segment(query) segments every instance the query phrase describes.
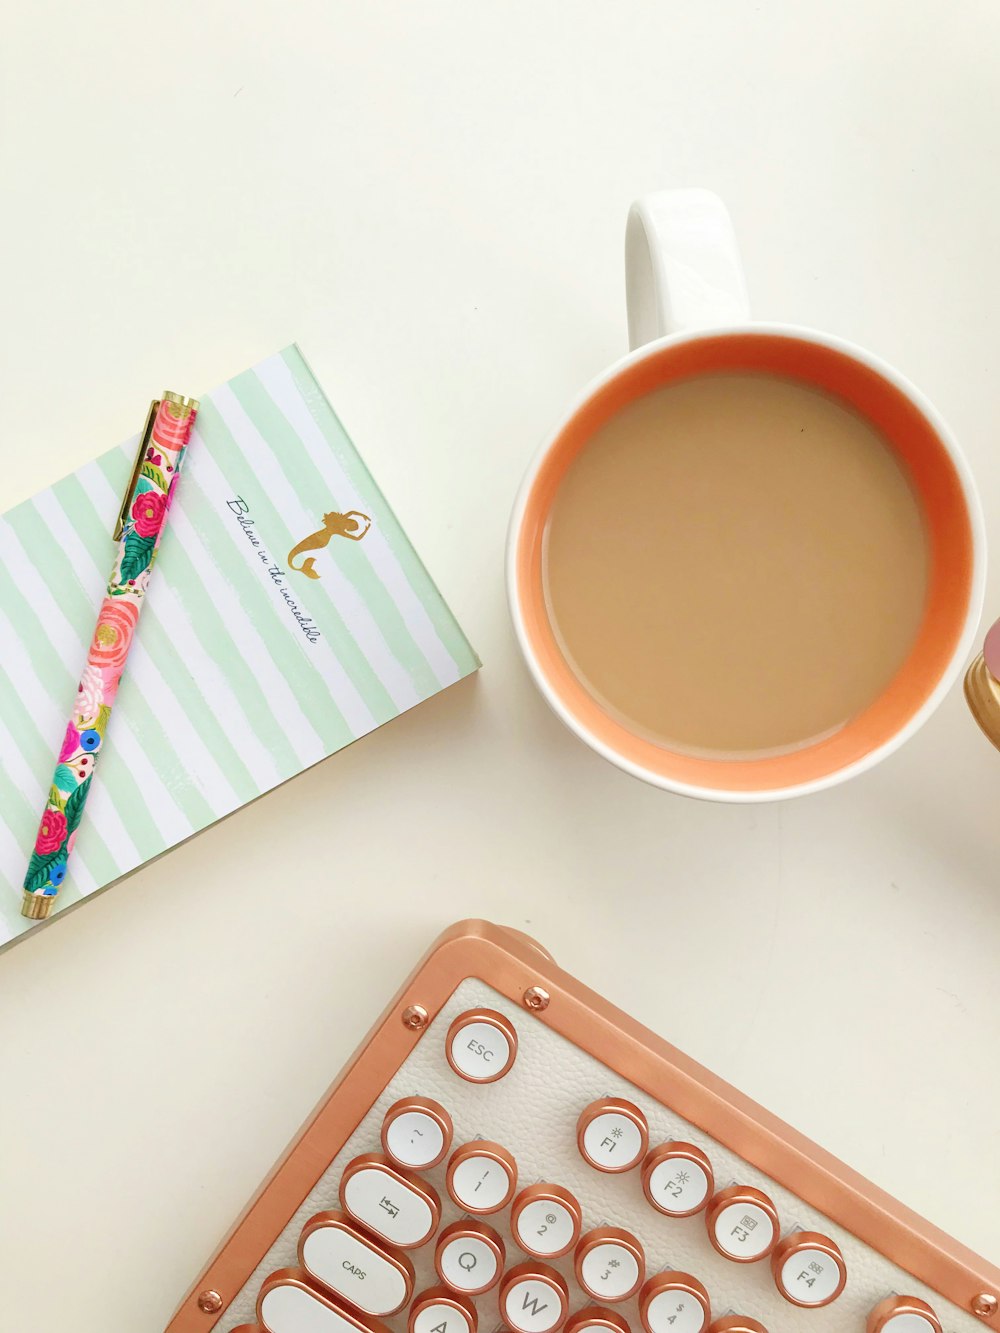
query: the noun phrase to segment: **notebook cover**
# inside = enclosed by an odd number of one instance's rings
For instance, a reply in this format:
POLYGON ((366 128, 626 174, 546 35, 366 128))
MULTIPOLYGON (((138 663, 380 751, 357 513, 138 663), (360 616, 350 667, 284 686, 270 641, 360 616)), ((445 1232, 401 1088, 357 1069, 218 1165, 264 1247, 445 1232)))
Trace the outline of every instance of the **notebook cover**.
MULTIPOLYGON (((108 739, 53 917, 216 821, 478 668, 480 663, 297 349, 293 345, 203 396, 153 581, 109 724, 108 739)), ((0 948, 40 925, 20 915, 21 885, 113 557, 112 530, 137 447, 135 437, 0 516, 0 948)))

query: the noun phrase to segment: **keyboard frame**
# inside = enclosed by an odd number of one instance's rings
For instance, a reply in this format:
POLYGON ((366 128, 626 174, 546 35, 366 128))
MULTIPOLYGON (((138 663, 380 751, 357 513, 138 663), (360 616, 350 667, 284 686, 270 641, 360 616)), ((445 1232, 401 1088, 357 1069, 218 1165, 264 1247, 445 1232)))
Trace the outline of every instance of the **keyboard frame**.
MULTIPOLYGON (((983 1293, 1000 1297, 1000 1270, 922 1218, 563 971, 540 945, 519 931, 471 919, 447 929, 427 952, 352 1056, 181 1303, 164 1333, 208 1333, 218 1322, 273 1243, 423 1035, 427 1023, 408 1027, 403 1015, 422 1008, 432 1020, 461 982, 474 976, 524 1008, 526 1017, 541 1022, 718 1140, 946 1299, 971 1314, 975 1298, 983 1293), (550 998, 544 1010, 524 1003, 530 988, 541 988, 550 998), (223 1303, 217 1310, 203 1309, 198 1300, 205 1293, 218 1293, 223 1303)), ((1000 1312, 978 1319, 984 1328, 1000 1330, 1000 1312)))

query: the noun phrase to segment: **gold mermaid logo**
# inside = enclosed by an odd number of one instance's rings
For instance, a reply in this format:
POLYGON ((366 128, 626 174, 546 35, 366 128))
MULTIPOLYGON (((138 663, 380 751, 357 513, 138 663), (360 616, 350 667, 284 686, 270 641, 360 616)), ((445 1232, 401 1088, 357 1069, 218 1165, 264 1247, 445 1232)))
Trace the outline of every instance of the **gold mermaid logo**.
POLYGON ((321 577, 315 570, 315 559, 310 556, 299 565, 294 564, 294 558, 308 551, 317 551, 323 549, 335 535, 358 541, 365 537, 371 526, 370 516, 356 511, 345 513, 330 512, 324 515, 322 528, 306 537, 288 553, 287 561, 290 569, 315 580, 321 577))

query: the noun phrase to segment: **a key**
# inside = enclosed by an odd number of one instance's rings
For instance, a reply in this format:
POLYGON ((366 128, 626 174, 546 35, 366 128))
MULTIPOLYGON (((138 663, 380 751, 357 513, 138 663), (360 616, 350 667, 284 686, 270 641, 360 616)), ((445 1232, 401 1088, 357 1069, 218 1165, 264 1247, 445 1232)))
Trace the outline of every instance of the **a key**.
POLYGON ((409 1301, 413 1289, 414 1269, 404 1254, 392 1252, 357 1232, 347 1216, 331 1211, 315 1215, 303 1229, 298 1250, 300 1264, 312 1277, 365 1313, 381 1317, 392 1316, 409 1301))
POLYGON ((408 1333, 477 1333, 477 1315, 475 1305, 463 1296, 445 1287, 434 1287, 425 1291, 415 1298, 411 1308, 408 1324, 408 1333))
POLYGON ((747 1263, 759 1261, 771 1253, 775 1247, 779 1236, 779 1222, 775 1205, 765 1193, 750 1186, 736 1185, 718 1192, 711 1201, 706 1212, 706 1224, 710 1241, 718 1252, 734 1262, 747 1263))
POLYGON ((427 1170, 437 1165, 446 1155, 451 1145, 454 1125, 448 1111, 434 1100, 418 1097, 409 1097, 396 1102, 386 1113, 381 1130, 382 1148, 397 1164, 412 1170, 427 1170))
POLYGON ((298 1269, 283 1269, 272 1274, 263 1284, 259 1293, 256 1312, 258 1321, 266 1333, 388 1333, 385 1325, 373 1320, 366 1320, 342 1307, 332 1298, 318 1292, 311 1284, 306 1273, 298 1269))
POLYGON ((569 1191, 555 1184, 537 1184, 527 1187, 518 1194, 511 1208, 511 1231, 520 1247, 532 1256, 543 1258, 556 1258, 568 1252, 579 1239, 582 1221, 582 1215, 579 1203, 569 1191))
POLYGON ((448 1164, 446 1183, 448 1191, 455 1203, 466 1212, 481 1215, 493 1213, 505 1207, 513 1196, 517 1181, 517 1167, 513 1156, 501 1146, 490 1141, 478 1140, 463 1145, 454 1152, 448 1164))
POLYGON ((503 1078, 514 1064, 517 1048, 517 1038, 514 1026, 502 1015, 490 1009, 468 1010, 453 1021, 448 1031, 445 1046, 448 1063, 460 1077, 474 1083, 490 1083, 503 1078))
POLYGON ((645 1333, 704 1333, 711 1317, 710 1297, 705 1287, 695 1276, 679 1271, 663 1271, 651 1277, 642 1288, 639 1299, 639 1314, 645 1333))
POLYGON ((641 1287, 645 1274, 645 1258, 642 1245, 631 1233, 615 1227, 604 1227, 591 1230, 582 1236, 576 1247, 573 1260, 578 1283, 587 1294, 595 1299, 616 1303, 630 1298, 641 1287))
POLYGON ((439 1278, 454 1290, 469 1296, 475 1296, 491 1289, 501 1277, 506 1255, 504 1242, 498 1233, 486 1223, 475 1221, 459 1221, 445 1228, 440 1235, 435 1250, 434 1262, 439 1278))
POLYGON ((842 1292, 846 1283, 846 1265, 839 1247, 829 1238, 816 1232, 796 1232, 780 1242, 771 1256, 771 1267, 776 1286, 781 1295, 792 1304, 806 1308, 822 1307, 832 1303, 842 1292))
POLYGON ((888 1297, 875 1306, 869 1315, 866 1325, 866 1333, 942 1333, 942 1325, 933 1308, 921 1299, 913 1296, 897 1295, 888 1297))
POLYGON ((436 1230, 440 1216, 440 1200, 433 1187, 379 1155, 369 1154, 354 1158, 344 1170, 340 1185, 340 1204, 353 1218, 385 1240, 404 1249, 415 1248, 425 1243, 436 1230))
POLYGON ((693 1215, 705 1207, 714 1189, 714 1174, 708 1157, 696 1145, 681 1141, 670 1141, 653 1149, 647 1154, 642 1167, 642 1182, 645 1195, 652 1206, 665 1215, 673 1217, 685 1217, 693 1215))
POLYGON ((619 1313, 596 1306, 589 1306, 571 1315, 565 1326, 564 1333, 631 1333, 628 1323, 619 1313))
POLYGON ((648 1125, 643 1112, 631 1102, 615 1098, 603 1098, 591 1104, 582 1112, 577 1125, 578 1148, 585 1160, 596 1169, 610 1173, 618 1173, 633 1169, 642 1159, 648 1147, 648 1125))
POLYGON ((544 1264, 529 1262, 517 1265, 506 1274, 501 1285, 499 1303, 501 1317, 512 1333, 551 1333, 560 1328, 566 1319, 569 1298, 567 1283, 556 1270, 544 1264))

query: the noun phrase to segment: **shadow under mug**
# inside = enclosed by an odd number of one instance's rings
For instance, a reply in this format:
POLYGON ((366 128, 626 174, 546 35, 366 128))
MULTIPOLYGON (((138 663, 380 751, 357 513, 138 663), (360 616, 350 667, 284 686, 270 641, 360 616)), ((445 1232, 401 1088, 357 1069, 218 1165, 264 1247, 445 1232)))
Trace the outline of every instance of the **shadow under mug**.
MULTIPOLYGON (((803 327, 750 321, 744 280, 729 216, 720 200, 708 191, 667 190, 641 199, 631 208, 626 233, 626 276, 630 353, 593 381, 578 398, 528 469, 513 509, 507 547, 507 592, 516 635, 538 688, 559 717, 588 745, 624 770, 655 785, 685 795, 735 802, 781 799, 830 787, 870 768, 912 736, 936 708, 959 673, 968 654, 981 613, 985 576, 985 534, 980 504, 971 473, 949 429, 923 395, 899 373, 853 343, 803 327), (596 431, 628 403, 662 386, 694 376, 721 371, 773 373, 796 379, 835 395, 866 417, 884 435, 908 474, 923 511, 929 547, 928 587, 923 618, 910 654, 883 692, 862 712, 830 736, 791 752, 750 758, 705 758, 676 751, 636 734, 604 710, 578 679, 561 651, 547 613, 543 582, 543 543, 554 498, 572 462, 596 431)), ((816 669, 837 670, 835 661, 816 669)))

